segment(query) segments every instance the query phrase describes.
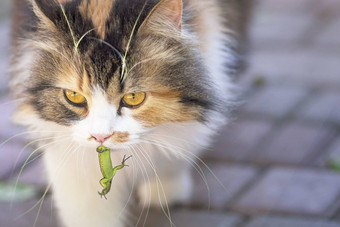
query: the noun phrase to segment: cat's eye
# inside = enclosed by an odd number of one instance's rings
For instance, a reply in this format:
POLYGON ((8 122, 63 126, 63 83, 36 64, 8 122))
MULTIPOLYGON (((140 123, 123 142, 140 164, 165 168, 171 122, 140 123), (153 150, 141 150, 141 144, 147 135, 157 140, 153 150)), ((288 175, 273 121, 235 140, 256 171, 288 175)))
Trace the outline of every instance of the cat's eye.
POLYGON ((128 94, 123 97, 123 102, 126 106, 131 107, 136 107, 142 104, 144 101, 146 97, 146 93, 144 92, 139 92, 137 93, 132 93, 128 94))
POLYGON ((83 106, 86 102, 86 98, 84 96, 77 92, 70 90, 64 90, 64 95, 67 101, 71 104, 77 106, 83 106))

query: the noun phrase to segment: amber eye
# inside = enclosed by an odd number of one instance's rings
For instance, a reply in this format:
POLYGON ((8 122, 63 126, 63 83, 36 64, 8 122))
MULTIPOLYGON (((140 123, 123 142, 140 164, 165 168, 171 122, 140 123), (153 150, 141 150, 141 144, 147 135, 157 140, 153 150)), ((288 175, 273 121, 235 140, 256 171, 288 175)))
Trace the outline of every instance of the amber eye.
POLYGON ((67 101, 71 104, 78 106, 83 106, 86 102, 86 98, 84 96, 77 92, 69 90, 64 90, 64 95, 67 101))
POLYGON ((123 99, 124 104, 131 107, 135 107, 141 104, 142 104, 146 97, 146 93, 144 92, 141 92, 137 93, 131 93, 124 96, 123 99))

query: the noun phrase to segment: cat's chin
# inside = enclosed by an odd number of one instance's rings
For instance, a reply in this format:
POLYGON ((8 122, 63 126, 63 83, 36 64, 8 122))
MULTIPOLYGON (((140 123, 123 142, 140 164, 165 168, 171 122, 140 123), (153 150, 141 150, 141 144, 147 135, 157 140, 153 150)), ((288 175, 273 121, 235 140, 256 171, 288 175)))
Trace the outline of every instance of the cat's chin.
POLYGON ((117 151, 129 149, 130 147, 138 143, 139 142, 134 142, 130 141, 125 143, 120 144, 106 143, 105 142, 103 143, 104 144, 91 141, 75 139, 75 141, 79 146, 89 148, 95 150, 100 146, 102 145, 108 148, 112 151, 117 151))
POLYGON ((103 143, 102 145, 108 148, 110 148, 111 151, 115 151, 124 150, 131 148, 131 146, 135 145, 136 144, 138 143, 136 142, 130 141, 125 143, 119 144, 107 143, 103 143))

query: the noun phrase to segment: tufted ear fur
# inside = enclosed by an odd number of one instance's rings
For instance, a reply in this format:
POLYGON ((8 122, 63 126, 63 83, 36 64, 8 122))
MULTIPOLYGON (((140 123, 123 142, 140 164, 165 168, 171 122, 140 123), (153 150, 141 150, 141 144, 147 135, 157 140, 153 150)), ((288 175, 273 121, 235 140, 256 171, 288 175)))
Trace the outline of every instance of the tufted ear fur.
POLYGON ((55 0, 33 0, 32 3, 34 12, 36 15, 38 17, 43 20, 49 19, 47 20, 51 21, 53 16, 54 10, 57 7, 59 7, 59 1, 55 0))
POLYGON ((151 11, 147 17, 144 21, 140 28, 141 29, 150 25, 155 24, 169 24, 179 30, 181 30, 182 26, 182 25, 183 4, 182 0, 161 0, 151 11))

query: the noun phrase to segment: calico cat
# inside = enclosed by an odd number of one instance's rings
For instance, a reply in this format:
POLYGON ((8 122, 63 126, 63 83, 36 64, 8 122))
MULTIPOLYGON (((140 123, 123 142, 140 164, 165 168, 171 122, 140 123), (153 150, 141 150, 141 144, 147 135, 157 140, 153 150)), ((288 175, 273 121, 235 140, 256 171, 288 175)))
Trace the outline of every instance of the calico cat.
POLYGON ((136 220, 131 218, 129 207, 136 201, 130 198, 135 196, 142 207, 156 206, 167 210, 168 205, 189 200, 192 187, 190 167, 200 152, 208 146, 219 128, 226 123, 226 117, 233 97, 231 76, 237 63, 237 56, 234 50, 237 45, 234 32, 224 22, 222 4, 215 0, 15 0, 13 14, 10 87, 13 97, 20 100, 14 117, 16 122, 28 128, 32 138, 39 140, 55 204, 63 224, 70 227, 121 226, 134 225, 136 220), (112 163, 120 163, 124 155, 132 155, 129 166, 120 171, 114 179, 106 200, 98 196, 101 176, 96 148, 101 145, 111 148, 112 163))

